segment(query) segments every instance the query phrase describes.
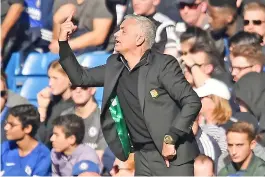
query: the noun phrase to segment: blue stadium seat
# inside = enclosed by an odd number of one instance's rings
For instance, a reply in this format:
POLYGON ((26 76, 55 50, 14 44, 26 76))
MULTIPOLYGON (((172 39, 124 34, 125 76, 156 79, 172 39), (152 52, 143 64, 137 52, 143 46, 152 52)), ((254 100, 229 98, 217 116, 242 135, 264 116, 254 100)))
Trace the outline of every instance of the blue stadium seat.
POLYGON ((59 58, 59 56, 58 54, 46 53, 40 54, 42 53, 30 53, 27 58, 23 67, 21 74, 24 75, 47 75, 47 71, 49 66, 51 62, 59 58))
POLYGON ((8 88, 12 89, 14 81, 14 77, 15 75, 20 73, 21 71, 20 58, 20 54, 18 53, 13 53, 6 67, 5 72, 7 76, 7 80, 8 88))
POLYGON ((95 99, 99 105, 100 107, 102 102, 103 96, 103 89, 104 91, 103 87, 97 87, 97 89, 95 95, 95 99))
POLYGON ((112 54, 108 53, 103 53, 103 52, 101 53, 88 53, 83 55, 84 58, 81 64, 81 65, 89 68, 98 66, 106 64, 107 58, 112 54))
POLYGON ((49 80, 47 76, 40 76, 36 77, 32 76, 33 77, 28 77, 25 81, 21 89, 20 94, 22 96, 29 100, 30 102, 36 106, 37 106, 37 96, 38 92, 39 92, 44 88, 48 86, 48 84, 49 80))

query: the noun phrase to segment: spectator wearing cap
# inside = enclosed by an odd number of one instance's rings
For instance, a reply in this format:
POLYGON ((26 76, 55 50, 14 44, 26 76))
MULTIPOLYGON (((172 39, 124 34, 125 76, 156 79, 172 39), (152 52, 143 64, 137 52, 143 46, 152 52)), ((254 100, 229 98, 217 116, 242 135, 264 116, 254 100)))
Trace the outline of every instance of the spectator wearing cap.
POLYGON ((265 1, 264 3, 254 2, 248 2, 244 7, 243 15, 244 17, 244 31, 250 32, 254 32, 262 36, 263 40, 263 45, 265 45, 265 1))
POLYGON ((195 177, 200 176, 209 177, 216 176, 214 175, 215 173, 215 166, 214 168, 215 164, 214 161, 209 157, 205 155, 200 155, 195 159, 194 168, 194 175, 195 177))
MULTIPOLYGON (((255 129, 255 133, 257 133, 259 129, 258 121, 257 118, 248 112, 238 112, 231 118, 225 126, 226 131, 227 130, 232 127, 233 124, 237 122, 246 122, 252 125, 253 125, 254 129, 255 129)), ((223 152, 225 153, 222 153, 218 160, 217 167, 217 172, 219 172, 223 167, 224 169, 225 165, 231 162, 231 159, 228 152, 223 152)), ((253 151, 255 155, 263 160, 265 160, 265 148, 259 144, 259 140, 260 139, 256 138, 257 143, 253 151)))
POLYGON ((84 162, 87 166, 86 160, 92 161, 96 164, 101 166, 99 158, 96 153, 94 149, 87 145, 82 144, 85 132, 85 128, 83 120, 77 116, 73 114, 62 116, 57 117, 53 122, 54 127, 53 130, 53 134, 50 139, 52 143, 53 148, 51 153, 52 165, 52 176, 68 176, 72 175, 73 168, 76 163, 80 162, 80 163, 84 162))
POLYGON ((256 139, 255 129, 254 129, 253 125, 250 124, 246 122, 237 122, 233 124, 231 128, 229 128, 226 134, 227 138, 228 149, 229 155, 232 161, 232 162, 228 163, 218 174, 218 176, 265 176, 265 161, 264 161, 258 157, 253 153, 253 149, 255 148, 256 143, 255 139, 256 139))
POLYGON ((239 104, 241 113, 242 112, 249 112, 254 115, 257 119, 259 123, 260 131, 259 131, 261 139, 261 143, 264 147, 265 145, 265 137, 264 133, 265 127, 265 111, 264 107, 265 103, 265 74, 264 72, 260 73, 255 72, 251 72, 242 77, 235 85, 234 87, 234 91, 236 96, 237 101, 239 104))
POLYGON ((51 171, 50 169, 51 163, 50 152, 48 148, 42 143, 37 141, 34 137, 38 129, 40 122, 39 114, 37 109, 32 105, 26 104, 24 105, 20 105, 10 108, 8 116, 4 124, 5 133, 8 141, 3 142, 1 145, 1 175, 8 176, 49 176, 51 171))
POLYGON ((85 135, 83 139, 83 144, 87 144, 92 148, 96 150, 98 155, 101 157, 102 156, 107 145, 102 132, 100 121, 100 109, 97 104, 95 100, 94 95, 96 92, 96 88, 94 87, 77 87, 71 86, 71 98, 75 104, 76 105, 64 111, 63 111, 61 115, 74 114, 75 114, 83 120, 85 125, 85 135))
POLYGON ((53 127, 52 125, 52 121, 57 117, 65 110, 69 108, 74 106, 74 104, 71 98, 70 81, 68 77, 63 69, 57 60, 54 60, 50 65, 48 69, 49 85, 37 94, 38 108, 40 115, 40 119, 41 123, 40 127, 38 131, 38 138, 43 142, 50 148, 51 148, 50 139, 52 132, 53 127))
POLYGON ((100 169, 99 165, 91 161, 87 160, 83 160, 78 162, 73 166, 72 175, 75 176, 100 176, 100 169))
POLYGON ((224 82, 229 86, 231 85, 231 79, 229 74, 225 72, 223 59, 220 54, 217 50, 215 46, 214 42, 210 35, 205 31, 197 27, 188 27, 186 32, 182 33, 180 37, 181 45, 181 51, 179 51, 180 60, 184 62, 185 67, 184 72, 186 78, 193 87, 199 87, 204 84, 205 80, 209 78, 215 78, 224 82))
POLYGON ((217 142, 222 152, 225 152, 227 149, 227 145, 226 140, 225 131, 221 126, 221 125, 226 123, 230 118, 232 114, 232 112, 231 108, 229 104, 230 94, 228 87, 222 82, 215 79, 210 79, 206 80, 204 85, 196 89, 195 90, 198 95, 201 99, 202 104, 202 108, 199 115, 199 123, 203 131, 204 132, 209 135, 213 137, 217 142))

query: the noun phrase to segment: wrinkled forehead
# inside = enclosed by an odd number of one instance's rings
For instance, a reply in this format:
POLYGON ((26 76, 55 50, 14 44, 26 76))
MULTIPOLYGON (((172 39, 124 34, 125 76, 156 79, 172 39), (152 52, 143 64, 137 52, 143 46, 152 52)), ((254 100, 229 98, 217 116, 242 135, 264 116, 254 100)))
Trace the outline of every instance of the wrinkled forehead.
POLYGON ((129 18, 127 19, 126 19, 121 23, 120 28, 120 29, 133 30, 131 29, 136 30, 138 28, 139 30, 139 24, 135 19, 129 18))

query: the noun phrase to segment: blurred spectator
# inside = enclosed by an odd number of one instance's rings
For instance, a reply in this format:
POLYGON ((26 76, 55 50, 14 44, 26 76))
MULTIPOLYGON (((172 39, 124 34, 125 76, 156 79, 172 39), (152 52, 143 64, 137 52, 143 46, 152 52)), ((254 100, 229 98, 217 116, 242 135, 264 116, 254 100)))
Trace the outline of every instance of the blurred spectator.
POLYGON ((6 136, 9 141, 4 142, 1 146, 1 171, 2 175, 7 176, 49 176, 50 174, 51 159, 50 158, 50 151, 41 143, 34 139, 36 133, 40 122, 39 114, 37 110, 34 106, 30 105, 21 105, 13 107, 9 111, 9 115, 5 123, 6 136))
POLYGON ((227 149, 227 145, 226 141, 225 130, 219 125, 225 124, 230 118, 232 114, 232 112, 231 108, 229 104, 230 94, 228 87, 222 82, 215 79, 210 79, 206 80, 204 85, 196 89, 194 89, 198 95, 200 98, 201 96, 202 107, 199 116, 199 124, 204 132, 209 135, 213 137, 217 142, 222 152, 225 152, 227 149))
POLYGON ((221 151, 219 146, 216 140, 212 137, 208 135, 204 132, 202 130, 199 125, 198 118, 197 118, 194 123, 192 129, 194 134, 201 154, 205 155, 209 157, 217 164, 218 159, 221 154, 221 151))
POLYGON ((215 172, 215 166, 214 168, 215 164, 214 161, 209 157, 205 155, 200 155, 195 159, 194 168, 194 175, 195 177, 199 176, 210 177, 214 176, 215 172))
POLYGON ((115 43, 109 43, 108 38, 113 29, 111 29, 113 23, 116 24, 116 20, 113 20, 113 15, 107 7, 105 1, 106 0, 67 0, 69 1, 61 0, 56 0, 54 4, 53 13, 54 13, 53 20, 54 24, 53 31, 53 40, 49 47, 52 53, 59 53, 58 35, 59 35, 60 24, 63 23, 72 12, 75 11, 73 18, 74 23, 77 25, 77 30, 69 41, 72 50, 74 50, 77 54, 81 54, 85 52, 101 50, 112 51, 115 43))
POLYGON ((69 108, 74 106, 74 104, 71 98, 70 82, 68 77, 61 66, 58 61, 53 61, 48 68, 49 86, 40 91, 37 96, 38 103, 39 107, 38 108, 40 115, 40 119, 41 123, 40 127, 38 131, 38 138, 43 142, 49 147, 51 147, 50 140, 49 142, 50 137, 52 134, 52 121, 57 117, 65 110, 69 108))
POLYGON ((198 87, 204 84, 205 80, 212 77, 225 82, 229 87, 231 84, 231 80, 229 74, 225 72, 224 67, 220 63, 224 60, 222 60, 221 56, 215 47, 214 42, 208 33, 197 27, 188 27, 186 31, 180 36, 181 46, 181 51, 179 51, 180 58, 184 63, 186 67, 184 70, 185 77, 193 87, 198 87))
POLYGON ((237 122, 232 125, 232 127, 228 129, 227 133, 227 137, 228 151, 232 162, 226 165, 218 174, 220 176, 264 176, 265 174, 265 161, 264 161, 258 157, 253 153, 253 149, 255 148, 256 142, 255 140, 256 136, 255 131, 253 125, 250 124, 246 122, 237 122))
POLYGON ((101 160, 103 164, 103 167, 102 176, 110 176, 110 173, 113 167, 113 165, 115 161, 116 158, 112 151, 111 151, 109 147, 108 146, 105 150, 101 160))
POLYGON ((246 74, 250 72, 257 72, 259 73, 263 71, 264 62, 265 60, 264 59, 265 55, 262 53, 262 49, 260 45, 259 44, 255 45, 254 44, 250 45, 246 44, 247 45, 238 45, 233 47, 231 51, 231 58, 230 56, 231 62, 231 71, 233 78, 234 81, 236 82, 242 77, 246 74))
POLYGON ((72 86, 71 89, 71 97, 75 104, 76 105, 72 107, 64 111, 63 111, 61 115, 71 114, 75 114, 79 117, 83 119, 85 126, 85 135, 83 141, 84 144, 88 144, 91 148, 95 149, 100 158, 102 156, 107 145, 102 132, 100 121, 100 110, 95 100, 94 95, 96 91, 96 87, 76 87, 72 86))
POLYGON ((100 166, 100 161, 95 151, 87 145, 82 144, 85 132, 85 126, 83 120, 73 114, 69 114, 71 115, 60 116, 53 120, 53 125, 54 125, 52 137, 50 139, 52 143, 53 148, 51 153, 52 165, 52 176, 71 176, 73 171, 74 172, 76 171, 73 168, 77 163, 80 164, 83 169, 80 169, 79 173, 74 175, 81 175, 85 169, 84 167, 89 166, 89 160, 100 166))
POLYGON ((249 2, 251 3, 247 3, 244 7, 244 14, 243 12, 244 18, 244 31, 251 32, 255 32, 263 37, 263 45, 265 45, 265 2, 264 4, 256 2, 249 2))
POLYGON ((1 3, 1 42, 0 46, 1 54, 1 63, 2 65, 5 61, 4 65, 8 64, 6 63, 8 62, 4 60, 7 60, 9 56, 16 39, 16 33, 18 29, 18 25, 17 21, 19 20, 20 16, 23 11, 24 7, 24 0, 2 0, 1 3))
POLYGON ((236 33, 242 28, 240 20, 238 17, 237 13, 237 9, 236 0, 221 0, 223 1, 217 0, 209 0, 208 3, 208 11, 210 27, 214 34, 218 34, 218 36, 225 37, 230 37, 234 35, 236 33))
POLYGON ((199 27, 205 30, 209 28, 208 19, 207 14, 206 16, 207 4, 206 0, 178 0, 178 6, 180 13, 181 17, 185 23, 186 23, 190 26, 194 26, 199 27))
POLYGON ((3 123, 8 115, 8 112, 9 108, 16 106, 16 105, 27 104, 29 103, 26 99, 15 93, 10 90, 8 90, 7 85, 6 79, 7 79, 5 74, 2 69, 1 72, 1 83, 0 87, 1 93, 1 130, 1 143, 6 140, 6 137, 4 131, 4 123, 3 123))
MULTIPOLYGON (((260 46, 263 41, 262 40, 262 36, 258 35, 260 34, 250 32, 242 31, 241 31, 237 33, 231 37, 229 43, 229 48, 231 52, 235 46, 244 45, 256 45, 260 46)), ((230 54, 230 58, 232 57, 230 54)))
MULTIPOLYGON (((226 127, 226 131, 227 130, 236 122, 242 121, 247 122, 250 124, 254 126, 255 132, 256 133, 258 132, 259 128, 258 122, 257 118, 252 115, 251 113, 245 112, 239 112, 235 114, 233 118, 232 117, 226 127)), ((231 162, 231 159, 228 152, 223 152, 225 153, 222 153, 218 160, 217 172, 219 172, 223 167, 224 169, 225 165, 231 162)), ((259 144, 259 140, 256 138, 257 143, 253 151, 255 155, 263 160, 265 160, 265 148, 259 144)))
POLYGON ((243 29, 243 25, 242 21, 243 21, 239 15, 237 15, 238 11, 237 7, 236 0, 208 0, 208 10, 210 29, 214 38, 216 42, 215 43, 219 51, 223 54, 225 62, 225 67, 228 72, 229 70, 230 65, 229 56, 229 48, 228 44, 229 42, 229 38, 235 34, 242 29, 243 29))
POLYGON ((128 158, 125 162, 121 161, 117 158, 116 159, 114 162, 112 169, 110 172, 111 176, 134 176, 135 168, 135 164, 134 153, 131 153, 128 158))
POLYGON ((235 94, 238 102, 239 103, 241 112, 249 112, 255 116, 258 120, 260 129, 258 133, 261 133, 260 142, 264 147, 265 145, 265 115, 265 111, 264 107, 265 103, 265 73, 260 73, 252 72, 247 74, 243 77, 235 84, 234 89, 235 94))
POLYGON ((154 22, 157 28, 156 35, 156 42, 153 46, 153 49, 154 48, 162 53, 166 50, 171 50, 167 48, 173 48, 175 52, 176 45, 175 42, 175 32, 174 34, 175 23, 168 17, 161 13, 157 12, 157 6, 160 4, 161 0, 132 0, 133 9, 135 14, 144 16, 148 18, 154 22))
POLYGON ((85 160, 77 163, 73 166, 72 175, 75 176, 100 176, 100 172, 99 165, 89 160, 85 160))

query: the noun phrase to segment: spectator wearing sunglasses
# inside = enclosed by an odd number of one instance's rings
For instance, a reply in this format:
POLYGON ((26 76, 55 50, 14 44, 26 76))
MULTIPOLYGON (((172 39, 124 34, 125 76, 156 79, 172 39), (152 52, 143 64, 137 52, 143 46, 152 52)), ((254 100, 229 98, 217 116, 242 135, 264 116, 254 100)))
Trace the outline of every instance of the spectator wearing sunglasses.
POLYGON ((184 22, 190 26, 194 26, 199 27, 205 30, 209 28, 208 19, 206 13, 207 8, 207 4, 206 0, 179 0, 178 3, 177 7, 178 7, 181 17, 184 22))
POLYGON ((256 2, 250 2, 244 6, 244 14, 243 12, 244 18, 244 31, 250 32, 254 32, 262 36, 263 40, 263 45, 265 45, 265 2, 264 4, 256 2))
POLYGON ((49 176, 51 172, 51 163, 50 152, 47 147, 43 144, 39 142, 34 138, 40 123, 40 116, 37 109, 33 105, 27 104, 29 105, 21 105, 13 107, 9 110, 9 114, 4 127, 6 136, 8 140, 4 142, 1 146, 1 174, 5 176, 49 176))
POLYGON ((4 131, 4 126, 3 122, 5 121, 7 116, 8 116, 8 109, 14 106, 24 104, 28 104, 28 101, 24 98, 14 93, 10 90, 9 91, 7 87, 6 76, 2 69, 1 72, 1 83, 0 87, 1 93, 1 117, 1 142, 2 142, 6 140, 6 137, 4 131))
POLYGON ((63 111, 61 115, 74 114, 83 119, 85 126, 85 134, 83 140, 83 144, 88 144, 91 148, 95 149, 100 158, 102 156, 104 152, 104 151, 107 146, 107 144, 105 140, 101 129, 100 118, 100 109, 97 104, 95 100, 94 95, 96 91, 96 87, 76 87, 72 86, 71 89, 71 97, 75 104, 76 105, 72 107, 64 111, 63 111))

